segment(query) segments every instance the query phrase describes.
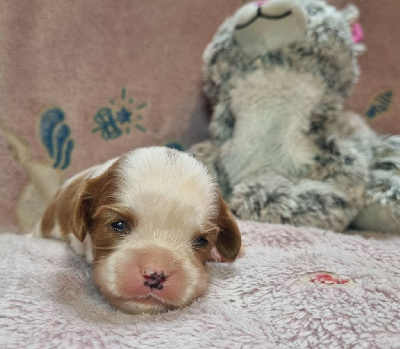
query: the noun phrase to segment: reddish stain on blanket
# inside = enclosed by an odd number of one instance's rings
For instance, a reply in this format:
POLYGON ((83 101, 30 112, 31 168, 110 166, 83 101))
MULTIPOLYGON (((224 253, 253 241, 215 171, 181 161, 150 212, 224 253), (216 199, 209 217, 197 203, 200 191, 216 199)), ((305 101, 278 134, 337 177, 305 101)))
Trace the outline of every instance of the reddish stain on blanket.
POLYGON ((335 275, 333 275, 326 273, 318 273, 313 275, 310 279, 310 281, 316 284, 326 284, 330 285, 337 284, 346 284, 351 280, 347 279, 341 278, 335 275))

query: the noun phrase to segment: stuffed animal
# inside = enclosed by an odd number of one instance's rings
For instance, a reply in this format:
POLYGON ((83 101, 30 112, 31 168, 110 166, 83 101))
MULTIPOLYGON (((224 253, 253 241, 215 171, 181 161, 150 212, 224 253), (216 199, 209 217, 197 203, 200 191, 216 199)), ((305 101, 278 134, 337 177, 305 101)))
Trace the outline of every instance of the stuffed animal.
POLYGON ((400 137, 385 138, 377 135, 366 125, 361 117, 344 109, 344 105, 359 75, 357 56, 364 51, 361 26, 357 23, 358 13, 357 7, 349 6, 340 11, 321 0, 272 0, 252 2, 244 5, 222 24, 204 52, 204 90, 213 105, 213 112, 210 124, 210 140, 193 145, 189 151, 206 164, 218 181, 224 196, 237 217, 265 222, 307 226, 342 231, 351 226, 364 230, 400 231, 400 137))

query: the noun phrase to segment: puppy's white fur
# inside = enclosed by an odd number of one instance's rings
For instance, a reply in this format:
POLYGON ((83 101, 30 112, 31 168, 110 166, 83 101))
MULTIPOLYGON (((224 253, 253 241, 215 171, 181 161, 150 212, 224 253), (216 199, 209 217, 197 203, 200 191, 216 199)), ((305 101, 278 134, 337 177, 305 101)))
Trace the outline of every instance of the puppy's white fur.
POLYGON ((223 260, 230 261, 235 260, 240 248, 240 233, 233 217, 221 196, 215 182, 202 164, 187 154, 163 147, 152 147, 134 150, 121 157, 90 168, 69 179, 57 194, 35 230, 34 235, 59 238, 69 241, 76 252, 84 255, 94 266, 94 281, 109 302, 122 310, 133 313, 149 312, 154 313, 184 306, 205 292, 208 279, 206 260, 210 258, 212 248, 216 247, 223 260), (120 231, 114 227, 117 222, 124 228, 120 231))

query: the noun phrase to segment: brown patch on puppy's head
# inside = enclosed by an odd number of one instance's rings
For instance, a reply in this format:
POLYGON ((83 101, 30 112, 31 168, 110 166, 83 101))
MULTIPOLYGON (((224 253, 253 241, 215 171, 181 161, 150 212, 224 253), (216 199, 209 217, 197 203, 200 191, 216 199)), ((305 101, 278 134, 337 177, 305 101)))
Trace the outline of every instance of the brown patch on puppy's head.
POLYGON ((79 241, 83 242, 89 230, 91 230, 94 220, 96 211, 103 206, 106 207, 115 204, 117 200, 115 196, 117 189, 116 185, 117 183, 117 176, 114 164, 105 172, 99 176, 88 180, 84 185, 81 191, 81 193, 78 199, 75 203, 74 211, 71 222, 72 230, 73 234, 77 237, 79 241))

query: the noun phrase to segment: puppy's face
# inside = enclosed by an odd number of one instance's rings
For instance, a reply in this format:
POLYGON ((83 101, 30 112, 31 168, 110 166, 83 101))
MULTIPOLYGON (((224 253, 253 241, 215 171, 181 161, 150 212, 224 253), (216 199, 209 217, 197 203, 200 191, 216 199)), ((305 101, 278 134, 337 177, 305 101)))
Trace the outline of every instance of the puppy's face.
POLYGON ((72 222, 72 231, 80 241, 90 240, 92 245, 94 282, 108 301, 117 308, 130 313, 156 313, 185 306, 207 290, 208 276, 206 262, 210 257, 212 248, 215 247, 224 261, 233 261, 239 251, 241 242, 238 227, 226 204, 221 197, 214 182, 199 163, 188 155, 165 149, 162 154, 154 154, 149 157, 126 156, 116 162, 104 173, 86 183, 76 204, 72 222))

